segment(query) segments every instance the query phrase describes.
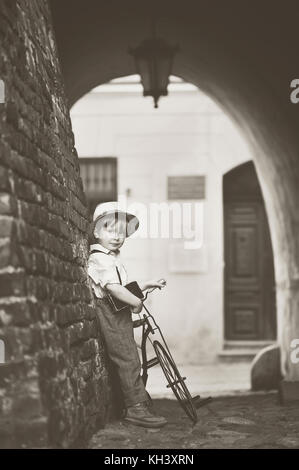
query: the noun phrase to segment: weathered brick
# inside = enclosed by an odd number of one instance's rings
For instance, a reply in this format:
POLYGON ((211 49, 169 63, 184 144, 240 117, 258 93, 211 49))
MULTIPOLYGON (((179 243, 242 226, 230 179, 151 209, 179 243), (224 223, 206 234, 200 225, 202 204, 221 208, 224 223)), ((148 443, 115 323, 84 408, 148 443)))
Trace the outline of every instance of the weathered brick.
POLYGON ((80 355, 82 360, 86 360, 95 355, 98 353, 99 347, 97 341, 91 339, 84 343, 80 351, 80 355))
POLYGON ((102 401, 108 402, 105 364, 103 358, 103 344, 99 334, 92 292, 86 270, 90 217, 83 188, 68 108, 64 92, 49 9, 48 0, 1 0, 0 5, 0 75, 6 82, 7 101, 0 111, 0 156, 0 333, 6 341, 8 362, 0 370, 0 410, 5 410, 7 432, 2 431, 4 423, 0 421, 0 437, 7 447, 10 442, 17 446, 52 445, 67 447, 93 430, 96 425, 95 415, 101 414, 100 421, 104 419, 102 401), (34 379, 31 389, 26 380, 30 377, 34 379))
POLYGON ((94 385, 92 381, 88 381, 86 382, 82 382, 81 388, 80 391, 82 401, 84 404, 88 404, 90 401, 95 395, 94 385))
POLYGON ((10 264, 11 252, 11 243, 9 238, 3 238, 5 239, 0 239, 0 269, 9 265, 10 264))
POLYGON ((85 362, 81 362, 78 367, 78 372, 79 376, 86 380, 92 376, 93 369, 93 365, 92 360, 89 360, 85 362))
MULTIPOLYGON (((1 166, 0 167, 0 187, 1 191, 10 191, 10 184, 9 173, 8 169, 1 166)), ((1 153, 4 151, 2 146, 1 148, 0 146, 0 151, 1 153)))
POLYGON ((8 304, 8 302, 4 302, 0 300, 0 328, 7 325, 22 326, 20 327, 29 326, 32 322, 32 318, 30 308, 26 300, 22 301, 16 301, 10 300, 8 304))
POLYGON ((63 353, 52 352, 52 355, 44 355, 40 357, 39 362, 39 366, 40 376, 46 378, 47 381, 51 377, 55 377, 63 381, 66 377, 67 369, 67 365, 65 357, 63 353))
POLYGON ((15 229, 16 227, 15 221, 12 217, 4 216, 0 216, 0 237, 12 237, 15 229))
POLYGON ((12 125, 15 129, 18 129, 19 114, 17 108, 17 106, 12 102, 8 102, 6 105, 6 119, 8 123, 12 125))
POLYGON ((17 203, 16 199, 9 194, 4 193, 0 193, 0 215, 12 215, 16 216, 17 214, 17 203))
POLYGON ((14 390, 19 388, 20 384, 27 378, 38 378, 38 372, 35 358, 23 357, 22 359, 14 360, 7 362, 0 367, 0 386, 4 391, 6 387, 6 389, 9 393, 14 390))
POLYGON ((26 390, 23 392, 18 392, 14 397, 12 409, 12 412, 20 418, 25 418, 29 419, 33 416, 37 416, 43 414, 43 409, 40 397, 39 390, 36 392, 31 392, 26 390))
POLYGON ((33 347, 33 336, 31 328, 27 328, 8 326, 4 326, 6 327, 0 328, 0 337, 4 340, 5 348, 5 361, 7 362, 19 360, 23 359, 25 355, 32 353, 33 347))
POLYGON ((15 428, 14 432, 16 447, 27 448, 32 449, 38 447, 43 448, 47 445, 49 441, 48 432, 48 416, 38 416, 34 415, 27 419, 17 419, 15 422, 15 428))
POLYGON ((0 273, 0 297, 15 296, 25 295, 26 292, 24 278, 24 272, 11 272, 7 273, 0 273))

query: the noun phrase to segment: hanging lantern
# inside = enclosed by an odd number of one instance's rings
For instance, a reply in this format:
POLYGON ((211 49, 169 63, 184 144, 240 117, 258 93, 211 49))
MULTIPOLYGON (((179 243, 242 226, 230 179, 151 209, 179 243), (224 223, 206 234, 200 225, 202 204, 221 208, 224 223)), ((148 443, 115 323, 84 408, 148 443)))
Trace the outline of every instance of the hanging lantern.
POLYGON ((129 52, 134 58, 136 66, 137 72, 140 75, 143 88, 143 96, 152 96, 154 100, 154 107, 158 109, 158 101, 161 96, 167 96, 168 92, 167 88, 169 83, 169 78, 171 74, 174 56, 178 50, 178 46, 170 46, 167 42, 160 38, 156 38, 154 33, 152 38, 144 40, 138 47, 129 50, 129 52))

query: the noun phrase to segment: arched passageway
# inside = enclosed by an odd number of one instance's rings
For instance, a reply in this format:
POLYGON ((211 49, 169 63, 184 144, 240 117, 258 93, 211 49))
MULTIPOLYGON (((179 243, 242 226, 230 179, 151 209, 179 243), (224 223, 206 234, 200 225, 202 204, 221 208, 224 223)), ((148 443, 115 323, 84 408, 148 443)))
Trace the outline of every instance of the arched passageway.
MULTIPOLYGON (((149 297, 149 304, 167 337, 176 360, 183 365, 219 364, 225 359, 248 361, 266 344, 252 340, 250 352, 248 342, 233 349, 225 344, 223 315, 223 271, 224 267, 223 230, 223 205, 222 182, 223 176, 227 171, 251 158, 246 144, 230 120, 216 104, 196 87, 172 76, 167 98, 161 99, 158 113, 153 107, 151 98, 143 99, 139 75, 116 79, 107 84, 97 87, 77 102, 70 110, 77 151, 80 159, 81 175, 91 209, 98 203, 117 198, 125 203, 128 209, 137 212, 141 222, 137 237, 129 238, 122 249, 122 254, 130 279, 144 280, 162 276, 166 278, 168 287, 160 294, 156 293, 149 297)), ((245 365, 247 376, 246 387, 249 381, 249 365, 245 365)))
MULTIPOLYGON (((227 2, 187 2, 184 12, 180 1, 164 2, 160 7, 159 34, 170 42, 179 44, 180 52, 176 58, 173 73, 198 86, 216 101, 234 121, 249 143, 253 155, 263 194, 267 211, 274 254, 277 300, 278 324, 278 337, 282 353, 282 368, 286 381, 299 381, 299 368, 291 361, 290 346, 292 340, 299 337, 299 320, 298 316, 299 286, 298 204, 299 196, 298 132, 299 114, 289 98, 290 90, 289 85, 296 72, 293 67, 293 58, 296 54, 294 37, 297 31, 297 19, 298 4, 291 0, 281 4, 270 2, 244 4, 235 0, 227 2), (276 34, 279 29, 283 34, 276 34)), ((65 2, 51 1, 60 56, 70 105, 92 88, 113 78, 134 73, 134 65, 127 53, 128 47, 137 44, 147 35, 150 13, 145 10, 145 3, 132 1, 125 5, 120 0, 109 4, 93 0, 65 2)))

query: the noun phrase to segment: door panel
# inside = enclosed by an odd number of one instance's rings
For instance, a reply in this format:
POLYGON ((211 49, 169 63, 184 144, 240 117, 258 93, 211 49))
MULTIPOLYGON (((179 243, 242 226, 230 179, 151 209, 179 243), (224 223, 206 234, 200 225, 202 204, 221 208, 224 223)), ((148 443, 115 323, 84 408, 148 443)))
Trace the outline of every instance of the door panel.
POLYGON ((252 202, 244 202, 226 202, 224 207, 225 225, 225 338, 232 340, 251 340, 274 339, 275 335, 274 281, 273 260, 268 252, 272 252, 268 226, 262 201, 252 202))

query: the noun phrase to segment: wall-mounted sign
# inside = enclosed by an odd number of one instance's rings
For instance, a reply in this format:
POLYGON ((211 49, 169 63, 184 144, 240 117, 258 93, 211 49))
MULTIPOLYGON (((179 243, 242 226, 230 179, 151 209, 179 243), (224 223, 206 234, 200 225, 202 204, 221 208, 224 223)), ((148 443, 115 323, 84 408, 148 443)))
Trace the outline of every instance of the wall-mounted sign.
POLYGON ((168 176, 168 200, 178 200, 183 199, 188 200, 197 199, 205 199, 205 176, 201 175, 189 175, 185 176, 168 176))

